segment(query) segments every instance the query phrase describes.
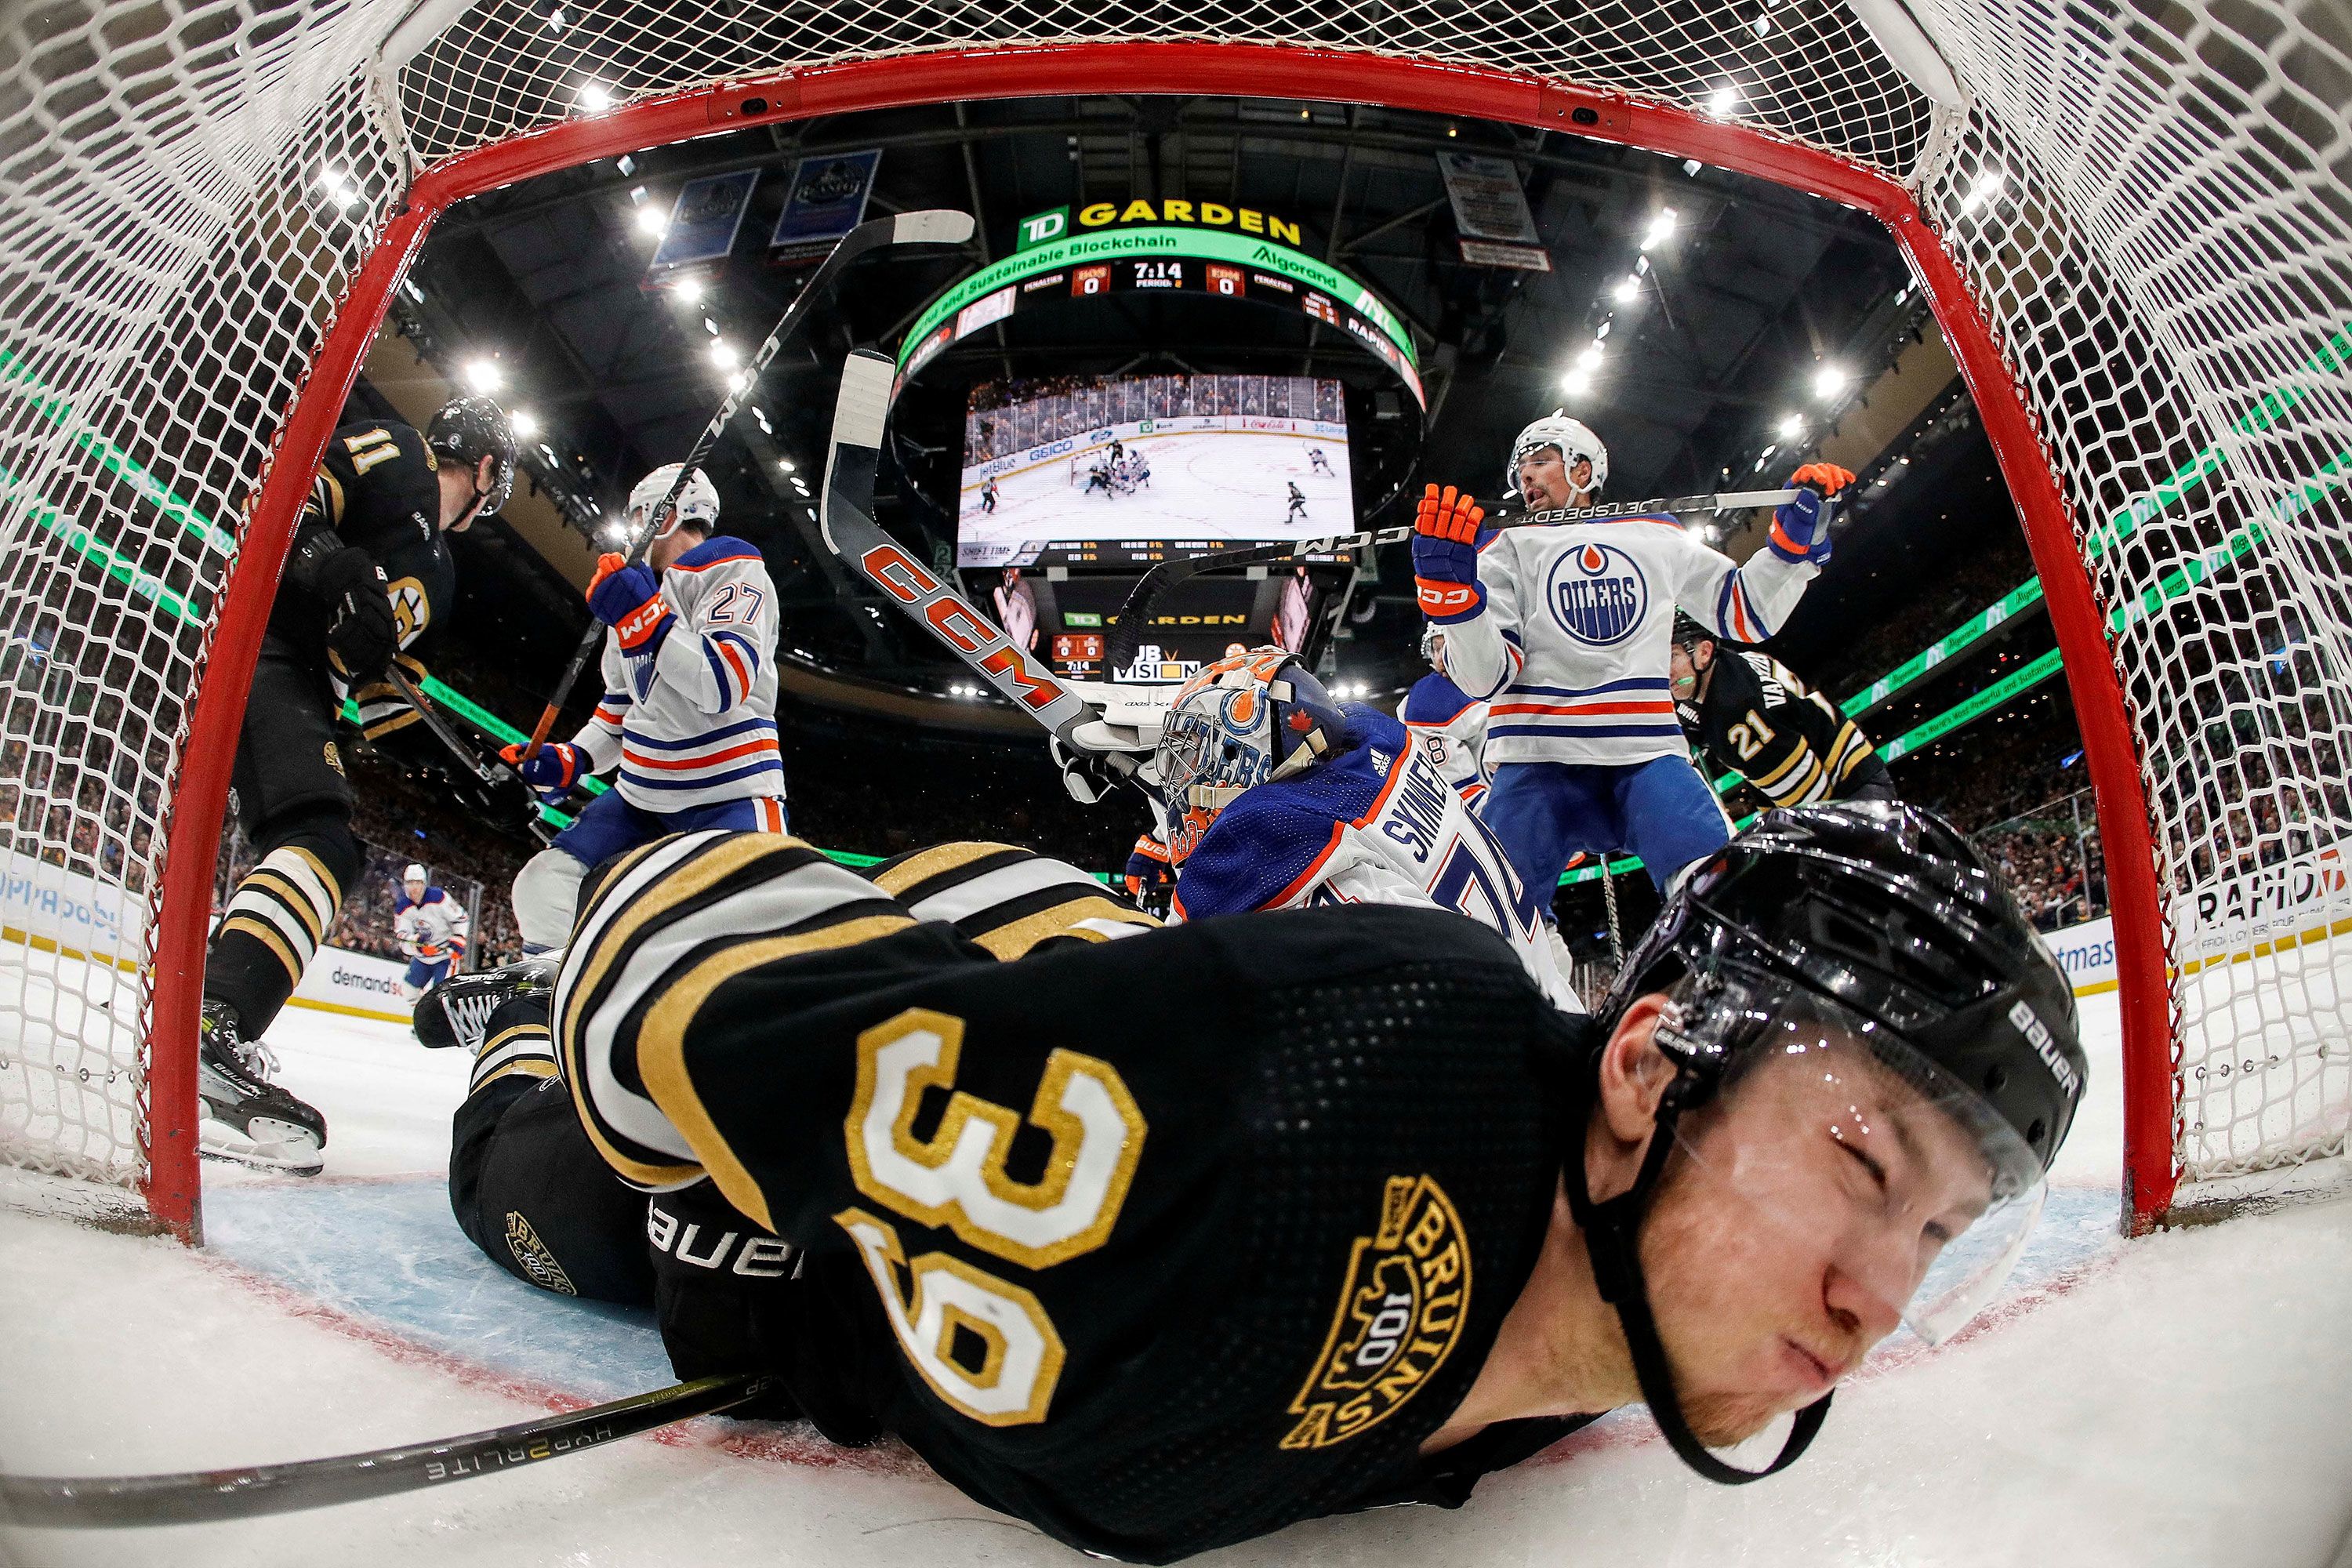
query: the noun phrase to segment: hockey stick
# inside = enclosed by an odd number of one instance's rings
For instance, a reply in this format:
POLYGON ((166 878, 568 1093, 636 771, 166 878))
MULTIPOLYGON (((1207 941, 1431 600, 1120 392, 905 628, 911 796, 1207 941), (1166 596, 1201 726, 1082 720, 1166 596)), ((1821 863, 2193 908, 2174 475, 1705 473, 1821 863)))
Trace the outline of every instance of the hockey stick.
MULTIPOLYGON (((771 361, 807 319, 815 303, 826 297, 845 268, 861 256, 882 246, 915 243, 960 244, 971 238, 976 224, 971 215, 950 209, 929 209, 875 219, 860 225, 840 240, 796 295, 690 450, 667 493, 650 511, 641 531, 627 542, 626 564, 635 564, 643 558, 688 482, 757 384, 771 361)), ((536 755, 545 742, 572 689, 601 647, 605 627, 593 616, 525 747, 525 761, 536 755)))
MULTIPOLYGON (((430 707, 421 690, 411 682, 396 663, 386 668, 386 679, 414 709, 431 731, 453 753, 485 787, 494 787, 498 775, 434 708, 430 707)), ((520 772, 500 759, 498 763, 520 780, 520 772)))
MULTIPOLYGON (((387 679, 417 713, 427 727, 452 754, 458 758, 485 791, 496 790, 498 775, 491 763, 486 763, 436 709, 430 706, 420 689, 409 680, 395 662, 386 669, 387 679)), ((526 791, 526 800, 536 803, 539 793, 522 776, 519 768, 498 756, 494 766, 507 770, 526 791)), ((529 831, 543 844, 552 837, 534 808, 526 826, 529 831)), ((486 808, 480 814, 487 818, 492 814, 486 808)))
POLYGON ((828 451, 819 523, 825 544, 908 615, 925 625, 957 658, 1053 733, 1070 793, 1087 803, 1136 773, 1134 757, 1081 738, 1078 731, 1097 718, 1092 708, 959 594, 891 540, 872 518, 874 490, 894 371, 891 360, 867 348, 858 348, 845 362, 828 451))
MULTIPOLYGON (((1225 551, 1191 558, 1164 561, 1150 568, 1129 593, 1106 641, 1105 666, 1115 669, 1131 660, 1152 611, 1170 591, 1196 576, 1213 570, 1273 563, 1305 555, 1339 553, 1410 540, 1414 530, 1408 524, 1344 535, 1225 551)), ((1654 514, 1732 510, 1780 505, 1794 498, 1794 489, 1781 489, 1666 498, 1583 508, 1558 509, 1521 515, 1496 526, 1513 528, 1630 518, 1654 514)))
POLYGON ((316 1459, 211 1471, 121 1477, 0 1476, 0 1521, 25 1527, 75 1529, 208 1522, 289 1512, 399 1494, 560 1457, 654 1428, 741 1405, 767 1391, 768 1379, 741 1374, 705 1378, 556 1416, 421 1445, 316 1459))

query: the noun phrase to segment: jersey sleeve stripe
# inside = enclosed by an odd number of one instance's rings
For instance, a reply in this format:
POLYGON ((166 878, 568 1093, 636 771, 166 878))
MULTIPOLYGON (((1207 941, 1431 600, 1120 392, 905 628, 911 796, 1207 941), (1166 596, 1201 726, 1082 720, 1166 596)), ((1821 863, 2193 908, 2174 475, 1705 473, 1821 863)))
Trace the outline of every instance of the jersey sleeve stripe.
POLYGON ((794 839, 770 835, 709 833, 663 841, 659 851, 633 866, 597 899, 576 937, 558 984, 555 1009, 566 1076, 592 1140, 624 1178, 642 1186, 669 1186, 692 1178, 703 1169, 696 1146, 641 1077, 643 1028, 637 1015, 667 995, 698 945, 713 940, 785 932, 820 946, 822 930, 874 916, 900 927, 913 922, 866 883, 794 839))
POLYGON ((957 923, 993 907, 1042 889, 1057 889, 1066 900, 1074 891, 1099 896, 1102 886, 1071 866, 1022 851, 1019 859, 986 870, 982 874, 945 886, 934 885, 924 889, 922 897, 901 899, 919 919, 957 923))
MULTIPOLYGON (((638 1066, 653 1100, 685 1136, 721 1193, 735 1208, 773 1234, 777 1228, 765 1195, 719 1130, 693 1084, 684 1060, 685 1034, 704 1004, 719 986, 742 973, 779 959, 815 951, 850 946, 908 928, 915 922, 900 912, 871 912, 808 929, 750 941, 731 942, 667 983, 638 1033, 638 1066)), ((873 891, 862 879, 824 861, 823 868, 873 891)), ((852 906, 870 910, 880 901, 867 898, 852 906)))
POLYGON ((975 875, 1025 853, 1011 846, 980 840, 945 844, 914 851, 872 869, 870 879, 887 892, 910 905, 963 879, 951 875, 973 867, 966 875, 975 875))
MULTIPOLYGON (((1156 928, 1160 921, 1098 892, 1076 899, 1061 899, 1035 910, 1001 921, 984 930, 971 930, 960 923, 959 931, 1002 961, 1017 960, 1045 942, 1055 940, 1107 941, 1114 934, 1156 928)), ((1010 916, 1014 905, 992 908, 991 915, 1010 916)))

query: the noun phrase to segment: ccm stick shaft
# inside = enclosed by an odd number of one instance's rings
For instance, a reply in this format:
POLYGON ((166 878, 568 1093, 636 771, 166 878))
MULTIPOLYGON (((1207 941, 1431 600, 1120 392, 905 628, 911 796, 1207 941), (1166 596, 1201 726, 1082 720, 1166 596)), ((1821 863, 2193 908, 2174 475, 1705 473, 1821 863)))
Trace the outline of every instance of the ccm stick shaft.
POLYGON ((0 1477, 0 1522, 26 1527, 76 1529, 209 1522, 288 1512, 404 1493, 562 1457, 641 1432, 743 1404, 767 1390, 765 1378, 737 1375, 706 1378, 564 1415, 425 1444, 310 1460, 209 1471, 122 1477, 0 1477))
POLYGON ((1077 731, 1095 718, 1094 710, 1026 649, 1016 647, 1001 629, 945 581, 889 538, 872 517, 874 490, 894 371, 891 361, 870 349, 853 350, 844 365, 830 443, 821 509, 821 528, 826 545, 908 615, 926 626, 959 659, 1050 731, 1071 756, 1095 756, 1116 777, 1131 776, 1136 763, 1123 752, 1103 751, 1079 738, 1077 731))
MULTIPOLYGON (((758 384, 772 357, 799 331, 816 304, 829 296, 841 273, 860 256, 884 246, 915 243, 960 244, 969 239, 976 227, 971 215, 949 209, 932 209, 896 215, 862 224, 842 238, 804 284, 752 358, 746 375, 739 380, 692 447, 666 496, 649 513, 640 531, 629 540, 625 558, 632 565, 642 559, 688 480, 758 384)), ((569 693, 602 645, 604 627, 593 616, 533 731, 524 753, 525 761, 536 755, 550 735, 569 693)))
MULTIPOLYGON (((1323 538, 1236 549, 1187 559, 1165 561, 1150 568, 1131 590, 1107 640, 1105 665, 1115 669, 1130 661, 1153 611, 1170 591, 1196 576, 1215 570, 1273 563, 1307 555, 1341 553, 1410 540, 1414 530, 1408 524, 1323 538)), ((1652 515, 1736 510, 1784 504, 1794 497, 1794 489, 1780 489, 1663 498, 1592 507, 1549 510, 1514 517, 1497 526, 1515 528, 1612 520, 1652 515)))

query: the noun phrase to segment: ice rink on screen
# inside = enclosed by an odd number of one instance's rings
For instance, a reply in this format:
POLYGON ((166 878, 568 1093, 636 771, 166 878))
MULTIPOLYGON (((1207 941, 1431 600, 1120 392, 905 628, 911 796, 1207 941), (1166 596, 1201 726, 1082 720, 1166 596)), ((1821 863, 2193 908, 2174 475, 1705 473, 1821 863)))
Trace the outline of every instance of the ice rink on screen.
POLYGON ((1081 454, 1079 483, 1072 485, 1067 453, 999 476, 1000 500, 993 514, 982 511, 979 483, 966 485, 960 494, 959 564, 971 566, 998 564, 1026 540, 1195 538, 1272 541, 1343 533, 1354 526, 1347 442, 1328 437, 1248 431, 1207 431, 1138 437, 1122 444, 1144 455, 1152 471, 1148 487, 1111 498, 1084 489, 1087 457, 1081 454), (1307 498, 1306 515, 1297 523, 1286 523, 1289 485, 1295 483, 1307 498), (1333 472, 1315 471, 1308 452, 1321 447, 1333 472))
MULTIPOLYGON (((2126 1244, 2115 1236, 2121 1138, 2117 1014, 2112 993, 2082 1003, 2093 1082, 2040 1228, 2008 1296, 1958 1342, 1930 1353, 1898 1333, 1842 1392, 1820 1441, 1790 1473, 1738 1489, 1712 1486, 1685 1471, 1639 1411, 1622 1412, 1529 1463, 1486 1479, 1465 1510, 1398 1509, 1316 1521, 1193 1562, 1227 1568, 1600 1563, 1611 1568, 2332 1568, 2352 1514, 2352 1202, 2304 1205, 2126 1244)), ((394 1026, 292 1008, 269 1033, 289 1087, 317 1102, 331 1124, 325 1176, 309 1182, 205 1166, 208 1247, 199 1252, 0 1205, 0 1464, 11 1473, 142 1473, 316 1457, 474 1431, 668 1381, 646 1316, 537 1293, 488 1265, 457 1233, 443 1191, 451 1113, 465 1091, 463 1054, 425 1052, 394 1026)), ((961 1498, 899 1447, 836 1450, 801 1427, 704 1419, 671 1432, 406 1497, 248 1521, 136 1531, 0 1531, 0 1563, 243 1568, 258 1562, 644 1568, 646 1564, 1073 1568, 1090 1560, 961 1498)), ((55 1017, 111 986, 47 957, 60 989, 55 1017)))

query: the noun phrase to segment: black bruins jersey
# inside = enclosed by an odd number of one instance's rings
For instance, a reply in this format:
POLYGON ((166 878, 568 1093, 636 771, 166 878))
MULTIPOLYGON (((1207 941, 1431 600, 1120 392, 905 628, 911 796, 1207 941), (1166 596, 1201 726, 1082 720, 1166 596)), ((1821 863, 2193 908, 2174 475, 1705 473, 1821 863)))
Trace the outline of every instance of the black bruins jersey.
POLYGON ((1849 798, 1864 786, 1889 781, 1888 772, 1866 735, 1824 695, 1809 690, 1784 667, 1760 652, 1732 649, 1719 644, 1703 700, 1677 702, 1677 716, 1686 734, 1703 748, 1712 765, 1738 773, 1778 808, 1849 798))
MULTIPOLYGON (((331 437, 296 527, 295 552, 319 530, 329 530, 346 545, 364 550, 384 571, 394 609, 401 648, 399 663, 411 680, 421 683, 427 670, 417 656, 430 629, 455 604, 455 565, 439 527, 440 501, 436 458, 417 429, 397 421, 363 421, 343 425, 331 437)), ((291 570, 273 605, 269 630, 325 664, 324 643, 329 608, 296 584, 291 570)), ((388 681, 349 690, 338 680, 336 690, 358 705, 363 732, 375 741, 420 721, 388 681)))
POLYGON ((1496 936, 1448 912, 1367 906, 1254 914, 1135 933, 1132 911, 1104 915, 1091 937, 1003 962, 942 919, 917 921, 893 885, 952 920, 952 878, 969 873, 971 899, 1001 909, 1034 876, 1039 928, 1086 935, 1065 904, 1085 897, 1039 865, 982 864, 998 846, 944 846, 866 881, 788 837, 705 833, 660 840, 607 866, 591 887, 554 994, 555 1045, 590 1140, 625 1179, 659 1191, 709 1178, 733 1206, 800 1253, 764 1335, 797 1404, 835 1437, 894 1431, 966 1493, 1083 1550, 1165 1563, 1311 1517, 1406 1500, 1458 1504, 1479 1475, 1539 1450, 1577 1420, 1506 1422, 1426 1460, 1417 1449, 1464 1398, 1539 1253, 1558 1186, 1566 1077, 1591 1026, 1550 1007, 1496 936))

